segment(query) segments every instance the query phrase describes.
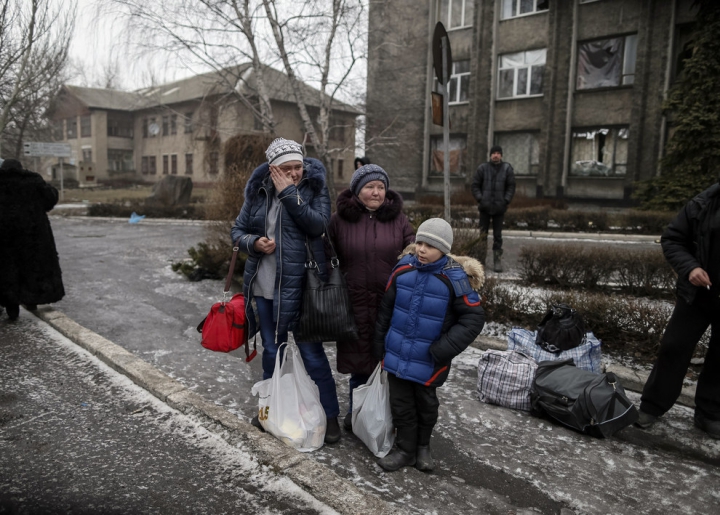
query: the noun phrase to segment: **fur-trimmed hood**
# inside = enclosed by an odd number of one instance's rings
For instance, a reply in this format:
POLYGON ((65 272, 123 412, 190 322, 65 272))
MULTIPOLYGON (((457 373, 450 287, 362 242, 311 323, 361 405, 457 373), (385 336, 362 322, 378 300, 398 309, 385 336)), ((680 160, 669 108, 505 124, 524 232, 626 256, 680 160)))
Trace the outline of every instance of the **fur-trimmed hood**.
MULTIPOLYGON (((346 189, 338 195, 336 203, 338 216, 347 222, 354 223, 358 221, 363 213, 367 212, 366 208, 358 198, 354 195, 350 189, 346 189)), ((385 201, 376 211, 377 220, 381 222, 387 222, 395 219, 402 212, 403 206, 403 201, 400 194, 392 190, 387 190, 386 193, 385 201)))
MULTIPOLYGON (((466 256, 458 256, 451 254, 447 254, 447 256, 459 264, 468 276, 469 281, 471 286, 474 290, 479 292, 485 281, 485 274, 483 265, 476 259, 466 256)), ((415 255, 415 243, 411 243, 405 248, 400 256, 398 256, 398 259, 410 254, 415 255)))
MULTIPOLYGON (((320 193, 326 182, 325 173, 325 168, 319 160, 307 157, 303 159, 304 167, 304 173, 303 177, 297 188, 306 183, 312 190, 316 194, 320 193)), ((255 200, 262 186, 274 188, 272 182, 269 178, 269 164, 265 162, 255 169, 252 173, 246 185, 245 192, 245 200, 251 202, 255 200)))

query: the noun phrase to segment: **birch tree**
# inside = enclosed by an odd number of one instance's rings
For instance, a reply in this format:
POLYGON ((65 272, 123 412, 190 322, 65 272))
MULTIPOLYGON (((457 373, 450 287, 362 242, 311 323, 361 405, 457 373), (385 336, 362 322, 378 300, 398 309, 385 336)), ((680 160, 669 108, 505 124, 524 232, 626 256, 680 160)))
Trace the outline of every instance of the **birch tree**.
POLYGON ((29 135, 46 128, 42 116, 52 96, 58 89, 64 78, 64 71, 68 62, 68 51, 74 26, 75 2, 60 4, 47 0, 0 0, 0 95, 0 155, 15 157, 20 157, 22 141, 29 135))

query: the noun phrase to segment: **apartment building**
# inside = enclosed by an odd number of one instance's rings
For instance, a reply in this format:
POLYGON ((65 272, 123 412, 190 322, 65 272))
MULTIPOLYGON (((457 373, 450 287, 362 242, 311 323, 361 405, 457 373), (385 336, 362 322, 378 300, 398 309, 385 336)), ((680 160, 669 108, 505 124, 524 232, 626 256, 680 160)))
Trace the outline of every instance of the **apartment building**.
MULTIPOLYGON (((261 134, 263 126, 233 91, 225 74, 213 72, 170 83, 131 92, 63 85, 47 114, 53 125, 53 140, 71 143, 73 158, 63 160, 63 178, 75 179, 84 187, 115 179, 149 182, 155 182, 166 175, 183 175, 191 177, 196 184, 211 183, 224 171, 223 145, 231 136, 261 134)), ((332 148, 337 149, 332 158, 332 171, 338 181, 349 180, 355 150, 355 120, 359 112, 351 106, 336 101, 331 117, 330 139, 332 148)), ((302 142, 306 134, 286 75, 266 66, 264 76, 270 87, 270 99, 278 135, 302 142)), ((231 75, 243 78, 231 86, 238 88, 252 101, 253 73, 250 65, 243 65, 231 75)), ((302 87, 310 116, 318 117, 319 109, 311 100, 318 98, 319 91, 303 83, 302 87)), ((54 159, 51 165, 51 178, 59 178, 60 160, 54 159)), ((308 155, 315 155, 312 145, 307 144, 308 155)))
POLYGON ((518 191, 526 196, 603 200, 628 204, 636 181, 656 176, 673 121, 662 114, 661 104, 678 71, 692 35, 694 16, 691 0, 396 0, 370 2, 367 120, 367 139, 384 143, 367 149, 370 159, 388 169, 396 187, 409 199, 419 192, 442 192, 444 151, 450 151, 452 188, 466 188, 476 167, 488 157, 488 150, 494 143, 503 146, 505 160, 513 165, 518 181, 518 191), (431 41, 437 20, 442 22, 448 31, 453 58, 449 103, 451 134, 449 149, 443 147, 442 128, 432 123, 431 92, 440 91, 433 70, 431 41))

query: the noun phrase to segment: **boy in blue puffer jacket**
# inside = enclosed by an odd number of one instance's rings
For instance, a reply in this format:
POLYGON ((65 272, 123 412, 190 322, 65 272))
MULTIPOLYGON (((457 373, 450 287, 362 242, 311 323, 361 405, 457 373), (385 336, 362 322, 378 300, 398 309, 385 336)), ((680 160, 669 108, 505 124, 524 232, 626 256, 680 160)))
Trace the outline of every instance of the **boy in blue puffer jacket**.
POLYGON ((395 471, 402 467, 415 465, 418 470, 431 471, 434 465, 429 446, 433 428, 437 421, 439 404, 436 393, 437 387, 442 385, 448 376, 452 359, 459 354, 478 336, 484 325, 484 313, 478 293, 472 288, 479 288, 484 278, 482 266, 475 259, 449 256, 453 240, 452 228, 444 219, 434 218, 426 221, 418 228, 414 253, 404 256, 396 266, 390 278, 378 313, 373 352, 378 360, 383 359, 383 367, 388 373, 393 423, 397 431, 395 449, 379 461, 379 465, 387 471, 395 471))

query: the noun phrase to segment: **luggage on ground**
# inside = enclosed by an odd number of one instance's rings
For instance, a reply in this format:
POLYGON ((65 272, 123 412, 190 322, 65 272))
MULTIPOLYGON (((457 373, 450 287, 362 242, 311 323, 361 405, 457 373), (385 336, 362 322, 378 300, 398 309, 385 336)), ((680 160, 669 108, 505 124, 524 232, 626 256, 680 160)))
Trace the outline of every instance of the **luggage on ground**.
POLYGON ((538 327, 536 338, 536 343, 546 351, 554 353, 558 353, 572 349, 582 345, 585 341, 586 333, 584 321, 577 311, 566 304, 553 304, 548 311, 538 327))
POLYGON ((534 331, 518 328, 513 328, 508 334, 507 338, 508 342, 508 350, 515 350, 533 358, 536 362, 547 361, 559 361, 568 359, 572 359, 577 367, 581 369, 596 373, 602 372, 602 364, 601 341, 596 338, 592 332, 588 332, 585 337, 585 342, 579 346, 562 352, 558 354, 546 351, 536 344, 536 335, 534 331))
POLYGON ((486 350, 478 362, 478 380, 477 384, 478 394, 481 401, 514 409, 530 411, 531 407, 530 393, 537 368, 536 362, 530 357, 516 351, 486 350))
POLYGON ((570 359, 562 361, 546 361, 539 363, 531 395, 533 411, 537 414, 545 413, 550 417, 573 429, 598 437, 608 437, 623 428, 634 423, 639 417, 638 411, 627 397, 624 390, 613 373, 597 374, 579 369, 570 359))

